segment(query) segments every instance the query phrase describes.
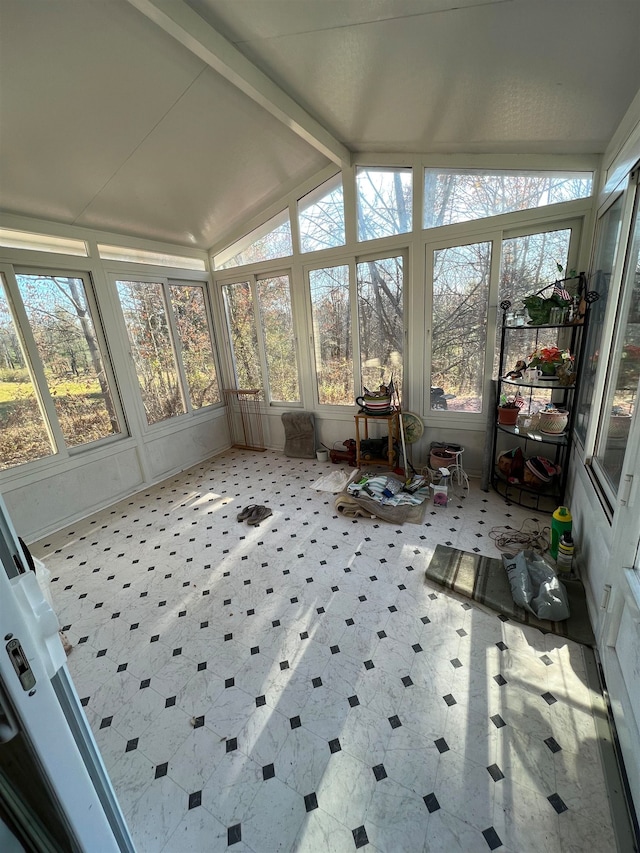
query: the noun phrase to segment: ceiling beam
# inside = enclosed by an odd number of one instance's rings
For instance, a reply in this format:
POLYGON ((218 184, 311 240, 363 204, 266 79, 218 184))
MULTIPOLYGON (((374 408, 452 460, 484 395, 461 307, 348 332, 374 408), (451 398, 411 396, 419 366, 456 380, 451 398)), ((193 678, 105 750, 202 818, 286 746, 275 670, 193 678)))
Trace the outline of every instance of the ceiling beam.
POLYGON ((128 0, 128 2, 271 114, 301 138, 333 162, 341 166, 351 165, 351 152, 265 74, 244 56, 233 44, 207 23, 190 7, 182 0, 128 0))

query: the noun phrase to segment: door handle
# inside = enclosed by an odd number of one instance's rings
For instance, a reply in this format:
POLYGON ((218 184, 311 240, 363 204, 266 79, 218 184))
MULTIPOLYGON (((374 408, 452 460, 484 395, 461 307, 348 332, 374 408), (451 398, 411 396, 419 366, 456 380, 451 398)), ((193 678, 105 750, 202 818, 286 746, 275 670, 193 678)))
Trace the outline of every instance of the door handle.
POLYGON ((36 680, 27 658, 21 645, 18 639, 12 638, 7 642, 6 647, 10 660, 19 679, 23 690, 28 691, 32 690, 35 685, 36 680))

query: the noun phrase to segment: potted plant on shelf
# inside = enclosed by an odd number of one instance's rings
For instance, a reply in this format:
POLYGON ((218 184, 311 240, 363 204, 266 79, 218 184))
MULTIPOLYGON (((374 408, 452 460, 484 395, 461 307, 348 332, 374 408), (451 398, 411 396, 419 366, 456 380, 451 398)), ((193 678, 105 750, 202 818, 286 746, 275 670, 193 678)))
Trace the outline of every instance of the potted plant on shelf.
POLYGON ((530 362, 528 366, 538 368, 541 372, 540 380, 557 380, 556 370, 560 367, 571 368, 573 361, 573 357, 568 350, 561 350, 556 346, 550 347, 542 347, 535 350, 529 356, 530 362))
POLYGON ((512 397, 508 397, 503 394, 498 407, 498 424, 508 426, 516 426, 518 415, 525 401, 518 395, 512 397))

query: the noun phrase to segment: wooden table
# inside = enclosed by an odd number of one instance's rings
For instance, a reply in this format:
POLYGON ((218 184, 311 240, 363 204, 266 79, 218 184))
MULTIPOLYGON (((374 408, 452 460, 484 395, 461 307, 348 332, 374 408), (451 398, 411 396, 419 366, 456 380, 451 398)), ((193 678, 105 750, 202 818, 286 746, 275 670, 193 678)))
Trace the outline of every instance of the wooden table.
POLYGON ((398 412, 394 411, 384 414, 370 414, 362 411, 355 415, 356 447, 356 466, 367 465, 383 465, 391 468, 395 468, 395 451, 394 446, 399 437, 399 429, 398 412), (387 458, 380 458, 362 459, 361 446, 360 426, 362 421, 363 431, 362 441, 369 439, 369 421, 380 423, 386 423, 388 439, 387 458))

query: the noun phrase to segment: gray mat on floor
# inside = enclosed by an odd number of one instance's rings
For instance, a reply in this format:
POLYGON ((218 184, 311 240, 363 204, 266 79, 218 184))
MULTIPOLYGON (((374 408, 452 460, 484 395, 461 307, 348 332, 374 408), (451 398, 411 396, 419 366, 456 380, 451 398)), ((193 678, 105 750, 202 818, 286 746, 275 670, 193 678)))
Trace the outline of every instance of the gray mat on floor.
POLYGON ((514 620, 537 628, 546 633, 552 633, 592 647, 596 644, 589 619, 584 587, 580 580, 563 580, 568 594, 571 616, 560 623, 540 619, 514 604, 506 571, 501 559, 491 558, 438 544, 430 564, 425 571, 427 578, 470 598, 514 620))

